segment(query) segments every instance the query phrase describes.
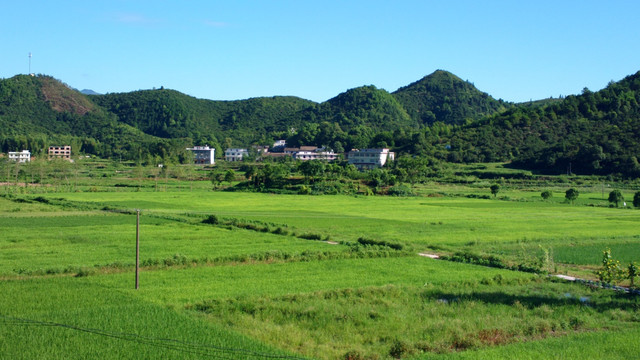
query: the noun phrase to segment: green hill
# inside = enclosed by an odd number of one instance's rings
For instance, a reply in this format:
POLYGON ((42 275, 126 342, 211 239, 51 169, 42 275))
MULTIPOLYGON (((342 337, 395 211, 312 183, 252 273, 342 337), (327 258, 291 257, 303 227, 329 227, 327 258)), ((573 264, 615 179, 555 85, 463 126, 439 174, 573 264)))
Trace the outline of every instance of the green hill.
POLYGON ((407 86, 399 88, 393 94, 411 117, 413 119, 421 124, 431 125, 436 122, 458 125, 468 123, 504 110, 512 105, 501 100, 496 100, 487 94, 476 89, 474 85, 446 71, 439 70, 407 86))
POLYGON ((49 145, 70 144, 75 154, 79 152, 106 157, 132 158, 170 152, 175 153, 183 146, 179 140, 170 141, 156 138, 119 121, 117 117, 94 103, 86 96, 51 77, 21 75, 0 81, 0 148, 3 152, 28 149, 36 156, 45 153, 49 145))
POLYGON ((271 134, 286 132, 289 127, 301 123, 301 111, 315 107, 314 102, 294 97, 255 98, 246 100, 230 101, 217 101, 197 99, 173 90, 160 89, 96 96, 91 97, 96 103, 117 115, 120 120, 150 135, 165 138, 173 138, 186 137, 192 139, 194 143, 215 145, 226 143, 225 139, 229 138, 232 146, 238 146, 272 141, 271 134))
POLYGON ((518 106, 474 124, 460 129, 451 136, 449 160, 471 162, 512 160, 514 166, 545 172, 562 173, 571 172, 581 174, 619 174, 631 177, 640 177, 640 167, 638 160, 640 151, 640 71, 618 82, 613 82, 599 92, 592 92, 585 88, 581 95, 567 97, 561 101, 541 107, 518 106))
POLYGON ((512 165, 543 172, 563 173, 569 171, 582 174, 620 174, 626 176, 640 176, 640 106, 640 71, 595 93, 585 89, 581 95, 519 104, 509 104, 492 98, 472 85, 445 71, 436 72, 391 94, 374 86, 355 87, 321 104, 295 97, 276 97, 229 101, 217 101, 197 99, 173 90, 149 90, 126 93, 87 96, 48 76, 18 76, 0 81, 0 150, 7 151, 30 149, 35 155, 42 154, 49 145, 71 144, 73 151, 107 158, 186 160, 185 147, 196 144, 208 144, 217 148, 220 155, 224 147, 269 144, 276 139, 286 139, 292 145, 328 146, 338 151, 366 147, 389 147, 400 153, 431 156, 453 162, 477 162, 512 161, 512 165))

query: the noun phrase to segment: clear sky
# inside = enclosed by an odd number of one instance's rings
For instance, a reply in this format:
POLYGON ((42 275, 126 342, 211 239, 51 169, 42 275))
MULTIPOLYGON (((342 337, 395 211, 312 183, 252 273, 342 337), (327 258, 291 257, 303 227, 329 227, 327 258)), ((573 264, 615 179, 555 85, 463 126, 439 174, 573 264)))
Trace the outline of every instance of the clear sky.
POLYGON ((62 1, 0 0, 0 78, 7 78, 30 71, 28 53, 32 53, 31 72, 53 76, 78 89, 91 89, 100 93, 125 92, 163 86, 200 98, 216 100, 231 100, 262 96, 292 95, 319 102, 329 99, 348 89, 364 85, 373 85, 391 92, 439 69, 448 70, 496 98, 518 102, 579 93, 584 87, 597 90, 640 70, 640 0, 561 0, 511 1, 345 0, 225 0, 183 1, 66 0, 62 1))

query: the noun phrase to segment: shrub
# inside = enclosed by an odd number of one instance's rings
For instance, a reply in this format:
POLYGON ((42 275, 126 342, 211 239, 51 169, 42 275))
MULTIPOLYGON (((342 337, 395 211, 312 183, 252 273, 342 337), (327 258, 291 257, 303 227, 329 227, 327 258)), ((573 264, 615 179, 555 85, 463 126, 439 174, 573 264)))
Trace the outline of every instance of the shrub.
POLYGON ((569 188, 565 193, 565 198, 572 203, 579 197, 579 191, 573 188, 569 188))
POLYGON ((215 215, 210 215, 205 219, 201 222, 207 224, 216 225, 220 223, 220 222, 217 216, 215 215))
POLYGON ((541 193, 541 197, 545 200, 547 200, 551 198, 552 196, 552 192, 550 190, 546 190, 541 193))
POLYGON ((391 248, 395 250, 403 250, 404 246, 401 244, 397 243, 393 243, 385 241, 374 240, 360 237, 357 241, 359 244, 367 246, 380 246, 387 247, 391 248))
POLYGON ((598 276, 600 281, 607 283, 614 283, 620 280, 624 277, 624 270, 622 269, 619 261, 612 258, 611 250, 607 248, 607 249, 603 251, 602 265, 602 269, 596 272, 598 276))
POLYGON ((351 350, 346 353, 345 354, 343 358, 345 360, 362 360, 366 359, 364 357, 359 351, 355 350, 351 350))
POLYGON ((322 240, 322 235, 318 234, 306 233, 307 234, 302 234, 298 236, 300 238, 310 240, 322 240))
POLYGON ((620 202, 624 202, 624 198, 622 194, 619 190, 612 190, 609 195, 608 200, 610 203, 615 204, 615 207, 618 207, 620 202))
POLYGON ((389 355, 394 358, 400 358, 404 355, 408 353, 410 349, 409 345, 405 342, 400 340, 396 340, 392 345, 389 352, 389 355))
POLYGON ((401 185, 397 185, 392 187, 388 189, 388 195, 395 196, 413 196, 415 195, 409 186, 402 184, 401 185))
POLYGON ((494 197, 495 198, 499 192, 500 190, 500 185, 496 184, 494 184, 490 186, 490 189, 491 193, 494 197))

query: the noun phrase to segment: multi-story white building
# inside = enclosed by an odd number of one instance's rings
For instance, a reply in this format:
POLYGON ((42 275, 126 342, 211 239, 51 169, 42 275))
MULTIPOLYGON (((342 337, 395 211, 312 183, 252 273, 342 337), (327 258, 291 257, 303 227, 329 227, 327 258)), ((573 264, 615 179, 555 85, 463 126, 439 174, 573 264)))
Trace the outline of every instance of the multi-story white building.
POLYGON ((15 161, 21 163, 30 162, 31 158, 31 155, 29 150, 24 150, 20 152, 8 152, 8 159, 11 161, 15 161))
POLYGON ((306 146, 301 146, 299 150, 293 154, 294 159, 299 160, 307 161, 308 160, 319 160, 332 161, 337 159, 337 154, 332 151, 334 150, 327 150, 323 148, 319 148, 306 146))
POLYGON ((205 146, 195 146, 192 148, 187 148, 186 150, 192 151, 194 155, 194 164, 211 165, 215 164, 215 148, 211 148, 207 145, 205 146))
POLYGON ((248 156, 249 153, 247 149, 239 148, 230 148, 225 150, 225 161, 232 162, 238 161, 242 161, 245 156, 248 156))
POLYGON ((67 145, 63 146, 49 146, 48 151, 48 156, 50 160, 56 158, 61 158, 67 160, 71 160, 71 146, 67 145))
POLYGON ((348 163, 355 165, 360 170, 364 170, 382 167, 389 161, 394 161, 395 153, 386 148, 380 148, 376 149, 353 149, 348 154, 348 163))

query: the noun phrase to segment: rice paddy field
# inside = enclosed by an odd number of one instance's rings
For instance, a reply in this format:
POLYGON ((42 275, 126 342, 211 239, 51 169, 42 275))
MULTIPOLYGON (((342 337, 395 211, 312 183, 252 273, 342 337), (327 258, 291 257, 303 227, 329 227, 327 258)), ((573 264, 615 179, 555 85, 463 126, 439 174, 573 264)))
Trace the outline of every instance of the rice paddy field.
POLYGON ((432 259, 418 253, 449 255, 462 252, 498 257, 511 264, 530 264, 544 257, 549 271, 595 279, 604 248, 611 248, 613 256, 624 264, 640 260, 640 210, 609 207, 598 188, 584 188, 575 204, 566 203, 560 194, 544 202, 535 188, 511 186, 494 199, 469 196, 488 193, 477 187, 435 183, 421 186, 416 197, 314 196, 211 191, 205 182, 165 181, 165 188, 155 186, 155 179, 110 178, 106 181, 78 180, 86 187, 5 191, 0 198, 0 359, 182 359, 186 358, 241 359, 548 359, 630 359, 640 355, 640 301, 637 296, 565 281, 538 274, 432 259), (140 210, 140 288, 134 289, 136 209, 140 210))

